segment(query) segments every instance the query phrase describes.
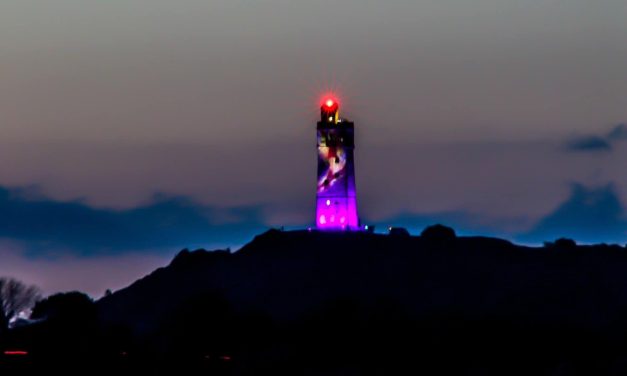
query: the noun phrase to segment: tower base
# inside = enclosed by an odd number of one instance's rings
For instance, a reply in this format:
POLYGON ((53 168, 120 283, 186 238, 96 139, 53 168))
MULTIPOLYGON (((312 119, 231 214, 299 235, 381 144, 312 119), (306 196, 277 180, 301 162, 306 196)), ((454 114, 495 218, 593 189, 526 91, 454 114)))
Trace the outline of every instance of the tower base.
POLYGON ((342 231, 347 230, 356 231, 361 230, 357 213, 357 203, 355 197, 317 197, 316 223, 316 227, 321 230, 329 230, 342 231))

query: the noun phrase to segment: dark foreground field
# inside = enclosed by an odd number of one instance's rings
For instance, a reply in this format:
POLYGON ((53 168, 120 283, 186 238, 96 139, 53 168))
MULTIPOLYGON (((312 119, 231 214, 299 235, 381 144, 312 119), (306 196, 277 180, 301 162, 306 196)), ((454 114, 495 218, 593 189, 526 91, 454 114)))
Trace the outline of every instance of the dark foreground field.
POLYGON ((466 375, 627 375, 627 250, 619 246, 579 246, 564 240, 539 248, 521 247, 500 239, 456 236, 446 228, 434 227, 419 237, 357 233, 284 232, 273 230, 263 233, 235 254, 224 251, 181 251, 171 264, 94 303, 77 293, 58 296, 39 307, 37 323, 13 329, 1 344, 5 350, 24 350, 28 354, 0 354, 0 375, 34 372, 97 373, 255 375, 385 375, 389 374, 466 375))

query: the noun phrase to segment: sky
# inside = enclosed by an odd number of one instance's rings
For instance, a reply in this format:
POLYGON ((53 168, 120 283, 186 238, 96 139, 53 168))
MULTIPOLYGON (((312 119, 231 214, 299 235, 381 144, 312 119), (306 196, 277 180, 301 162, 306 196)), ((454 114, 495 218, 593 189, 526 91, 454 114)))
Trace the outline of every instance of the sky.
POLYGON ((453 226, 460 234, 502 236, 519 242, 536 243, 565 236, 584 242, 627 242, 627 175, 623 167, 627 158, 627 3, 623 0, 437 0, 343 1, 143 0, 4 0, 0 2, 0 272, 40 286, 45 293, 80 289, 98 297, 108 288, 116 290, 169 261, 181 248, 237 248, 268 227, 302 228, 313 225, 316 170, 315 127, 321 97, 332 91, 341 102, 341 115, 356 122, 356 174, 360 214, 364 222, 379 226, 402 225, 417 233, 426 225, 439 222, 453 226))

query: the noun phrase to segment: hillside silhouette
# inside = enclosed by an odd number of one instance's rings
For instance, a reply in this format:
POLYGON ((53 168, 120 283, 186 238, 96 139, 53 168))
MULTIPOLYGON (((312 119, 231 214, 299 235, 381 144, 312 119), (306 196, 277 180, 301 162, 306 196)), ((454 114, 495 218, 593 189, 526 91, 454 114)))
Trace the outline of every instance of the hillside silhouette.
POLYGON ((492 375, 606 375, 627 373, 627 252, 618 245, 579 246, 566 238, 534 248, 516 245, 506 240, 482 237, 457 237, 452 229, 434 225, 416 237, 397 230, 388 235, 360 232, 266 231, 238 251, 181 251, 169 264, 121 290, 108 295, 93 304, 97 312, 97 326, 91 306, 81 296, 62 296, 38 307, 37 315, 44 319, 48 310, 60 316, 63 301, 73 301, 72 316, 83 309, 88 320, 72 320, 86 329, 83 333, 57 317, 15 332, 15 338, 46 353, 45 333, 58 333, 62 324, 82 345, 83 359, 95 359, 113 369, 141 371, 228 374, 381 374, 415 372, 430 374, 492 375))

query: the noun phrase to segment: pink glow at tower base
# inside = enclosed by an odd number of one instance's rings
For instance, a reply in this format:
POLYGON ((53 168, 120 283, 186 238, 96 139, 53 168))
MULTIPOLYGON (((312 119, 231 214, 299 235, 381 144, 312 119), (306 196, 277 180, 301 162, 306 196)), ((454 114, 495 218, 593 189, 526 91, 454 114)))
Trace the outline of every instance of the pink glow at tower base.
POLYGON ((319 197, 317 200, 317 208, 316 212, 317 224, 317 228, 327 230, 359 230, 360 228, 357 212, 357 205, 355 197, 329 198, 319 197))

